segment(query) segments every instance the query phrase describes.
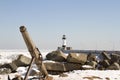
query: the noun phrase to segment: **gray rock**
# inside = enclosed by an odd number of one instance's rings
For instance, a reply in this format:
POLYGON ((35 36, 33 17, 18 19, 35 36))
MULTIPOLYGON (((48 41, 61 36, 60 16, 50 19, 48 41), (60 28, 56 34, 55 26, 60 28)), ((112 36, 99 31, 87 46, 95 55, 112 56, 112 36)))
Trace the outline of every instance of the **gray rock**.
POLYGON ((104 52, 101 53, 101 54, 104 60, 110 60, 111 58, 108 53, 104 52))
POLYGON ((0 69, 2 65, 3 64, 0 64, 0 69))
POLYGON ((32 69, 30 72, 29 76, 39 76, 39 72, 36 70, 32 69))
POLYGON ((83 53, 70 53, 67 58, 67 62, 76 63, 84 64, 87 60, 87 54, 83 53))
POLYGON ((21 76, 17 75, 16 77, 11 80, 23 80, 23 78, 21 76))
POLYGON ((81 65, 79 64, 68 63, 56 62, 46 62, 44 63, 47 70, 50 71, 58 71, 63 72, 68 71, 77 70, 81 69, 81 65))
POLYGON ((97 61, 96 56, 95 54, 89 53, 87 59, 89 61, 97 61))
POLYGON ((66 71, 64 64, 60 62, 47 62, 43 64, 45 65, 45 66, 48 71, 62 71, 62 72, 66 71))
POLYGON ((112 65, 107 68, 107 70, 120 70, 120 65, 118 63, 114 62, 112 65))
POLYGON ((101 65, 99 65, 98 68, 98 70, 105 70, 105 68, 101 65))
POLYGON ((7 68, 0 68, 0 74, 2 75, 6 74, 10 74, 12 72, 11 69, 7 68))
POLYGON ((25 66, 23 67, 25 67, 29 65, 31 61, 31 59, 30 58, 23 55, 18 55, 20 56, 16 59, 18 60, 14 60, 13 63, 17 65, 17 67, 25 66))
POLYGON ((52 52, 47 54, 46 56, 47 60, 50 60, 62 62, 66 61, 67 56, 61 51, 59 50, 55 50, 57 51, 52 51, 52 52))
POLYGON ((104 60, 99 63, 101 65, 105 68, 109 67, 110 65, 110 64, 108 60, 104 60))
POLYGON ((119 64, 120 56, 120 55, 116 54, 117 53, 113 53, 109 56, 111 56, 111 63, 118 62, 119 64))
POLYGON ((85 64, 88 65, 89 65, 93 67, 93 69, 96 69, 97 65, 97 62, 95 61, 90 61, 85 64))
POLYGON ((58 76, 60 77, 68 77, 68 75, 67 74, 63 74, 63 73, 58 76))
POLYGON ((17 68, 17 66, 13 63, 9 63, 5 64, 0 67, 5 68, 11 69, 12 72, 15 72, 17 68))
POLYGON ((73 63, 64 63, 64 64, 66 71, 79 70, 83 69, 82 68, 82 65, 81 64, 73 63))

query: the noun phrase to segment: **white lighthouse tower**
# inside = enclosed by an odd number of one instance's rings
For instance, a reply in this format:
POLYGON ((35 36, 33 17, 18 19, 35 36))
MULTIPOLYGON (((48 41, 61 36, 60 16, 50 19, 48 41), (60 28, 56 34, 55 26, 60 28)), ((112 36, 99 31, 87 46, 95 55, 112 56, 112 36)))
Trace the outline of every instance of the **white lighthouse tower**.
POLYGON ((62 41, 63 39, 62 49, 65 50, 66 50, 66 35, 63 35, 62 41))

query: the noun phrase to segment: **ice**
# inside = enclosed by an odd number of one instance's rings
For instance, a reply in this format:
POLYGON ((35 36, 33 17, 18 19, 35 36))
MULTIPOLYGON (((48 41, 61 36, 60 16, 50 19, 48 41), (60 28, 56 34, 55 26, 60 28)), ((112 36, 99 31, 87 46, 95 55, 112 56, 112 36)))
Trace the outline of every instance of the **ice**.
POLYGON ((0 50, 0 64, 9 63, 13 60, 17 58, 19 54, 22 54, 26 56, 30 57, 30 55, 27 50, 0 50))
MULTIPOLYGON (((16 59, 17 59, 18 55, 22 54, 26 56, 31 58, 31 57, 30 53, 26 50, 18 49, 19 50, 15 49, 17 50, 0 50, 0 64, 9 63, 13 60, 16 59)), ((48 52, 52 51, 50 50, 41 50, 41 53, 44 60, 46 58, 46 54, 48 54, 48 52)))

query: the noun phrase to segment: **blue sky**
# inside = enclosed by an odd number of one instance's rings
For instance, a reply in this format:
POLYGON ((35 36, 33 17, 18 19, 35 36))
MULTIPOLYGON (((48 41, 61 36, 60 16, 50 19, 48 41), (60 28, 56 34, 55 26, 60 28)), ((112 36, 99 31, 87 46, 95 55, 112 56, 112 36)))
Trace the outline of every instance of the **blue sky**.
POLYGON ((64 33, 67 37, 67 45, 72 47, 75 49, 94 49, 115 50, 120 50, 120 35, 119 37, 120 31, 120 1, 118 0, 0 0, 0 49, 26 49, 26 46, 19 31, 19 27, 22 25, 26 26, 29 33, 35 43, 39 49, 56 49, 57 47, 62 45, 62 41, 61 38, 64 33))

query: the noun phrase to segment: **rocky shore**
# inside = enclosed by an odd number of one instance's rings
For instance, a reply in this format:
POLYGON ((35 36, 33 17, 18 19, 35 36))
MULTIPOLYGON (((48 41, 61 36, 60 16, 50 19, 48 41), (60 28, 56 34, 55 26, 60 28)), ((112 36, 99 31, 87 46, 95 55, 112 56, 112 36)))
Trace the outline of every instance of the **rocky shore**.
POLYGON ((47 62, 45 63, 47 70, 52 71, 62 71, 60 72, 75 70, 120 70, 120 55, 119 53, 115 53, 109 54, 108 53, 103 51, 99 56, 94 55, 96 54, 88 53, 90 54, 82 53, 70 53, 67 55, 62 52, 63 51, 58 50, 57 51, 53 51, 50 53, 46 55, 46 59, 49 60, 55 61, 54 63, 52 62, 47 62))
MULTIPOLYGON (((120 70, 120 54, 118 53, 114 53, 108 54, 107 52, 103 52, 98 56, 94 55, 96 54, 88 53, 90 54, 82 53, 72 53, 66 54, 59 50, 58 50, 50 52, 46 55, 46 59, 43 60, 43 64, 44 63, 46 68, 50 75, 51 74, 64 76, 66 75, 61 75, 61 73, 67 72, 75 70, 120 70)), ((28 57, 23 55, 17 55, 19 56, 10 63, 0 64, 0 75, 3 75, 17 72, 17 69, 20 67, 28 67, 30 63, 31 59, 31 58, 28 57)), ((38 76, 39 75, 39 71, 33 70, 32 70, 30 74, 32 76, 36 76, 34 75, 38 76)))

